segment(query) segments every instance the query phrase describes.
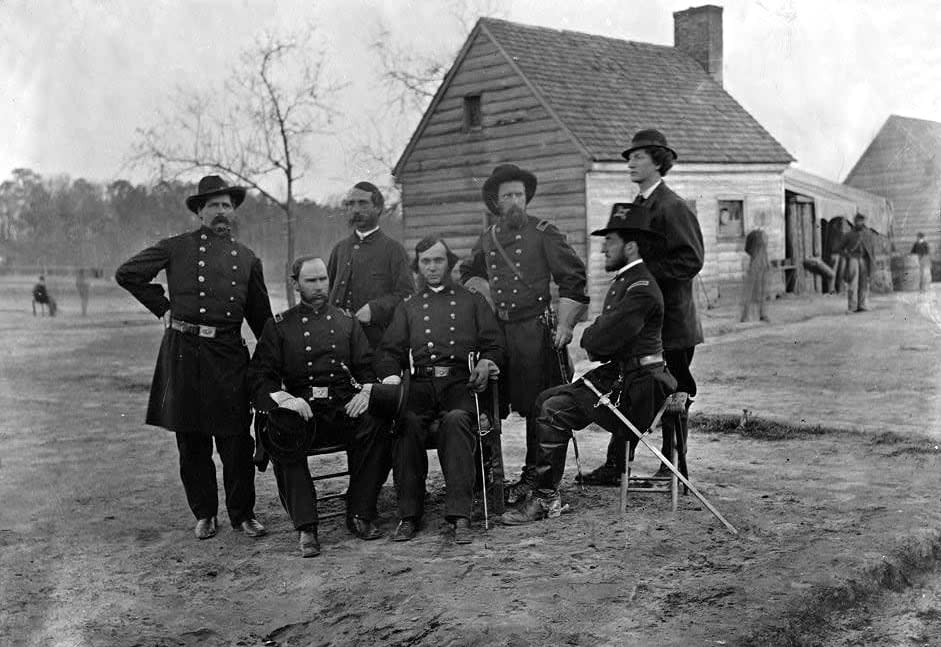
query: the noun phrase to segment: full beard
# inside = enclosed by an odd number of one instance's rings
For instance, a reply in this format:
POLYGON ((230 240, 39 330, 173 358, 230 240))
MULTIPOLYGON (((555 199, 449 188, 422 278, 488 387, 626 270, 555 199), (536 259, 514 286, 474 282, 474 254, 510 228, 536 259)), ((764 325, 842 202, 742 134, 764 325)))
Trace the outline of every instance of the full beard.
POLYGON ((527 216, 525 210, 516 205, 512 205, 502 213, 502 219, 508 228, 515 230, 519 230, 523 228, 527 221, 527 216))

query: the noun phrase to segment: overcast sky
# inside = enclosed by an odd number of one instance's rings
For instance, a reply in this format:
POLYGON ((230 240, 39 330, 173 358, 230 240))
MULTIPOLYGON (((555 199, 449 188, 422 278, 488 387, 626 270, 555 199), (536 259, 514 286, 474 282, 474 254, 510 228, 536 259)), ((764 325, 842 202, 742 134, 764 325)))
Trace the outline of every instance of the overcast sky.
MULTIPOLYGON (((318 2, 307 0, 112 0, 0 0, 0 63, 4 71, 0 99, 0 177, 7 177, 14 167, 29 167, 45 175, 60 173, 101 181, 130 176, 124 165, 138 129, 154 123, 157 108, 166 108, 175 87, 192 87, 225 75, 239 54, 262 29, 277 31, 308 20, 318 25, 328 56, 328 74, 347 85, 338 99, 342 114, 332 134, 316 140, 315 167, 302 188, 303 197, 322 199, 342 192, 353 181, 380 171, 353 154, 357 143, 376 119, 377 63, 370 46, 382 20, 399 44, 412 43, 417 51, 456 53, 466 36, 445 0, 353 0, 318 2)), ((937 0, 854 1, 844 0, 717 0, 724 9, 724 77, 726 89, 797 159, 799 167, 841 182, 890 113, 941 121, 941 49, 938 45, 941 11, 937 0)), ((672 12, 698 4, 687 0, 468 0, 471 5, 489 7, 507 20, 672 46, 672 12)))

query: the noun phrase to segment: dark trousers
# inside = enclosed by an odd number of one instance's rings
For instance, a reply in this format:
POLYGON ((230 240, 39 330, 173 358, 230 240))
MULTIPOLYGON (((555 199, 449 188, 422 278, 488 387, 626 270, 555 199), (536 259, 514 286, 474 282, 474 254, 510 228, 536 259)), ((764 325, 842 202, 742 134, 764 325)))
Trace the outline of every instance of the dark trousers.
MULTIPOLYGON (((612 444, 624 446, 628 436, 636 443, 632 434, 610 409, 604 406, 596 406, 599 398, 580 379, 574 383, 551 388, 542 393, 537 400, 540 414, 537 420, 539 427, 539 457, 534 469, 535 487, 544 492, 557 490, 562 479, 569 440, 573 430, 582 429, 593 422, 612 433, 612 444)), ((673 390, 675 382, 661 364, 639 369, 625 376, 625 383, 617 403, 619 409, 641 433, 650 425, 658 409, 673 390)), ((609 386, 592 381, 604 393, 609 386)))
MULTIPOLYGON (((350 474, 347 495, 347 516, 357 516, 367 520, 373 520, 378 516, 376 504, 381 488, 389 474, 392 437, 385 425, 367 413, 352 421, 342 414, 318 425, 315 445, 324 446, 343 443, 347 445, 347 457, 350 474)), ((280 499, 296 530, 306 530, 316 526, 318 521, 316 491, 309 468, 308 459, 294 461, 273 461, 273 469, 276 479, 280 499)))
POLYGON ((214 441, 223 466, 223 482, 228 516, 232 527, 237 527, 244 521, 254 517, 255 492, 254 483, 255 466, 252 461, 254 446, 253 438, 247 433, 233 436, 214 436, 194 433, 177 433, 180 473, 189 506, 197 520, 218 515, 218 501, 216 468, 212 455, 214 441))
MULTIPOLYGON (((505 335, 508 358, 500 379, 501 401, 509 403, 513 410, 526 418, 526 451, 523 470, 523 479, 530 479, 539 454, 539 433, 536 421, 538 409, 534 404, 540 393, 546 389, 563 383, 559 355, 550 345, 549 334, 542 318, 537 316, 526 320, 504 323, 502 327, 505 335)), ((567 349, 563 354, 569 366, 567 349)))
MULTIPOLYGON (((668 370, 677 382, 676 390, 688 393, 691 400, 696 395, 697 387, 690 370, 690 366, 694 355, 695 347, 684 349, 664 350, 664 357, 668 370)), ((688 434, 688 411, 692 401, 688 399, 685 413, 664 415, 662 419, 662 429, 663 435, 661 451, 667 458, 671 456, 677 432, 682 434, 683 442, 681 446, 685 448, 688 434)), ((626 461, 626 450, 623 442, 617 442, 612 438, 607 449, 606 466, 617 468, 619 472, 624 472, 626 461)))
POLYGON ((427 448, 432 424, 440 418, 434 442, 445 481, 446 490, 444 516, 449 519, 460 517, 471 518, 473 504, 473 492, 476 476, 475 452, 477 447, 476 411, 472 393, 467 389, 467 375, 458 377, 415 379, 411 382, 405 421, 395 442, 393 469, 400 518, 420 519, 424 511, 425 485, 428 469, 427 448))

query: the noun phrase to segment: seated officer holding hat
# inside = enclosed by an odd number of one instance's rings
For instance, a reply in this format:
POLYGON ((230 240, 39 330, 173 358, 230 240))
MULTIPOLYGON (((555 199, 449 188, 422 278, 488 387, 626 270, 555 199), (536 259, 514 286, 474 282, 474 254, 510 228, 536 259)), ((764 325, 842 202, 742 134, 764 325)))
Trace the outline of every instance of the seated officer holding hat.
POLYGON ((398 382, 400 372, 408 373, 410 354, 413 366, 404 420, 394 446, 393 472, 401 520, 393 537, 393 541, 407 541, 417 533, 424 510, 425 484, 428 468, 426 442, 431 423, 441 417, 437 435, 438 455, 446 485, 445 517, 454 533, 454 542, 471 543, 470 524, 476 475, 477 421, 473 391, 483 391, 505 357, 503 336, 493 313, 483 296, 471 292, 451 280, 451 272, 457 259, 443 240, 427 236, 416 245, 415 268, 420 275, 419 291, 398 305, 381 343, 381 357, 377 362, 377 372, 386 384, 398 382), (473 371, 469 365, 469 353, 474 353, 473 371))
POLYGON ((249 382, 256 411, 268 412, 268 424, 261 441, 272 459, 280 498, 300 536, 301 554, 307 558, 320 553, 317 529, 316 495, 307 462, 307 449, 316 445, 346 443, 350 476, 347 506, 347 525, 353 534, 365 540, 377 539, 383 534, 375 525, 377 496, 388 475, 392 438, 385 426, 367 411, 375 377, 369 343, 359 323, 341 310, 327 303, 329 288, 326 265, 321 258, 305 257, 295 260, 292 269, 294 287, 300 295, 300 303, 269 321, 262 332, 249 368, 249 382))
POLYGON ((532 497, 503 515, 503 524, 516 525, 559 516, 562 507, 559 486, 562 479, 568 445, 573 429, 581 429, 593 422, 608 430, 624 443, 624 434, 630 433, 609 409, 597 406, 598 398, 583 381, 588 378, 602 393, 610 393, 609 397, 638 429, 647 429, 665 399, 676 389, 676 382, 665 367, 661 337, 664 304, 662 294, 654 278, 643 262, 641 250, 660 235, 650 229, 648 211, 639 205, 619 204, 615 208, 606 227, 591 234, 604 237, 605 270, 616 272, 605 298, 601 313, 583 333, 581 343, 591 360, 605 362, 573 383, 550 388, 540 394, 536 402, 539 443, 538 461, 535 468, 536 486, 532 497))

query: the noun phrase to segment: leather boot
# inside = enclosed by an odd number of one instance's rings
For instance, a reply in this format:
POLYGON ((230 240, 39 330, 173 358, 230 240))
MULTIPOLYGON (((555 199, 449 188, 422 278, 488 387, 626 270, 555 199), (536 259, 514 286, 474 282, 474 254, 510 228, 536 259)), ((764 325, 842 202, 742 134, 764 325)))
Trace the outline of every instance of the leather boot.
POLYGON ((550 493, 538 491, 531 496, 528 500, 514 508, 505 512, 502 518, 503 525, 523 525, 544 519, 555 518, 561 516, 561 497, 557 490, 550 493))
POLYGON ((300 549, 302 557, 306 558, 318 556, 321 550, 316 526, 309 529, 299 531, 299 539, 300 549))

